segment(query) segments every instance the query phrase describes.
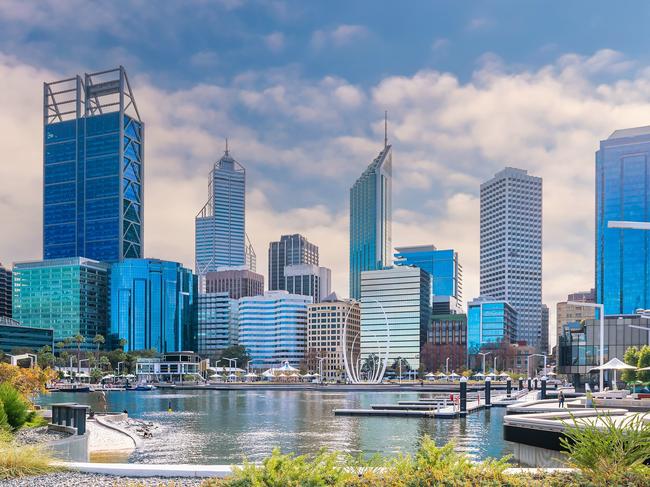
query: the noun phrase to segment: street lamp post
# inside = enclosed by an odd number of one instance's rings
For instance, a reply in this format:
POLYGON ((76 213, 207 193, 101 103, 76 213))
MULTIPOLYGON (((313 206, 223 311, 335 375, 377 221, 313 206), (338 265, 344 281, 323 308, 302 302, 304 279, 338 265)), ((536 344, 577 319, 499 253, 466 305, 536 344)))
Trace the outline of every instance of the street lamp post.
POLYGON ((326 358, 324 357, 317 356, 316 358, 319 362, 319 383, 322 384, 323 382, 323 366, 322 368, 323 360, 326 358))
POLYGON ((123 361, 119 361, 121 362, 118 362, 117 367, 117 371, 119 377, 120 374, 120 365, 124 364, 125 362, 123 361))
POLYGON ((483 372, 482 372, 485 377, 486 368, 485 367, 485 357, 493 352, 480 352, 477 354, 482 355, 483 359, 483 372))
POLYGON ((496 366, 498 357, 495 355, 493 358, 493 372, 496 376, 497 367, 496 366))
MULTIPOLYGON (((600 341, 599 348, 599 364, 600 366, 604 365, 604 304, 572 301, 568 301, 567 304, 577 306, 583 306, 598 309, 599 311, 600 324, 599 341, 600 341)), ((604 370, 600 368, 599 375, 599 391, 602 392, 604 388, 604 370)), ((612 225, 608 225, 612 228, 630 228, 628 227, 617 227, 612 225)), ((616 223, 626 223, 624 222, 611 222, 610 220, 609 224, 616 223)))
POLYGON ((544 375, 546 375, 547 361, 547 356, 543 354, 531 354, 527 356, 527 372, 530 378, 531 375, 529 369, 530 357, 538 356, 544 358, 544 375))
POLYGON ((449 375, 449 369, 448 365, 449 363, 450 357, 447 357, 446 360, 446 375, 449 375))

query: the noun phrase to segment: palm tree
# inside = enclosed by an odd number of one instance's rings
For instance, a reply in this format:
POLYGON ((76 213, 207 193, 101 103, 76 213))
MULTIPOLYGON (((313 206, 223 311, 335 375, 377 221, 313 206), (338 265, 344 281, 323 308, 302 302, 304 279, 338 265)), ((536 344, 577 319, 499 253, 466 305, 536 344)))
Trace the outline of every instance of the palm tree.
POLYGON ((77 368, 78 368, 77 372, 79 375, 80 371, 80 355, 81 351, 80 349, 82 344, 86 341, 84 336, 80 334, 77 334, 73 339, 77 346, 77 368))
POLYGON ((128 343, 126 339, 122 338, 121 338, 118 343, 119 343, 119 346, 122 351, 124 350, 124 348, 126 345, 128 343))
POLYGON ((98 361, 99 359, 99 349, 101 344, 102 346, 105 342, 105 339, 103 335, 99 334, 97 334, 93 339, 93 343, 97 345, 96 353, 97 359, 98 361))

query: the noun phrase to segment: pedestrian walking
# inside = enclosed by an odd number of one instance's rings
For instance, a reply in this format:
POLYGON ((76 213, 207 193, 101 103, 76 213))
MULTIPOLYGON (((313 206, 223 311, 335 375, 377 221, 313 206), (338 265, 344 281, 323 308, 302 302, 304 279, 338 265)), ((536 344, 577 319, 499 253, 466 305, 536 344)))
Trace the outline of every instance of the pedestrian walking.
POLYGON ((558 404, 559 408, 564 408, 565 397, 563 392, 561 389, 558 393, 558 404))

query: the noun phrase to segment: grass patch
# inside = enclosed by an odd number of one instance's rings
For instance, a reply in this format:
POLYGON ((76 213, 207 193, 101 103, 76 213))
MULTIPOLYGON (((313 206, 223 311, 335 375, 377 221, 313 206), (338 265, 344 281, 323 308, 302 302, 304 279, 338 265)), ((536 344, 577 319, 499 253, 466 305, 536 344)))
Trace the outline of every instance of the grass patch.
POLYGON ((4 442, 0 444, 0 480, 5 480, 20 477, 40 475, 62 470, 63 469, 52 464, 52 458, 42 447, 28 445, 22 446, 18 446, 10 442, 4 442))

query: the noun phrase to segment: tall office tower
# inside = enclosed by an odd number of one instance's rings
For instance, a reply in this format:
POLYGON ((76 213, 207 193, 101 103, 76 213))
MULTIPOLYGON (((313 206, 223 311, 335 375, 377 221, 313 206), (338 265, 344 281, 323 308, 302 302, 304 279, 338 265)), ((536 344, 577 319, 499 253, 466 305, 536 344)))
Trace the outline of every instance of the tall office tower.
POLYGON ((425 341, 431 315, 430 301, 431 291, 431 276, 425 271, 417 267, 398 266, 393 268, 373 271, 364 271, 361 275, 361 359, 365 360, 371 353, 379 354, 379 350, 385 350, 385 344, 390 343, 389 358, 389 367, 399 357, 407 360, 412 370, 418 370, 420 362, 420 350, 425 341))
POLYGON ((543 304, 542 307, 542 326, 541 343, 540 348, 542 353, 547 354, 550 352, 549 347, 549 309, 547 305, 543 304))
POLYGON ((125 351, 154 349, 160 353, 184 351, 196 351, 197 343, 197 278, 190 269, 185 268, 179 263, 153 259, 126 259, 122 262, 111 265, 109 282, 110 310, 110 336, 112 343, 116 344, 122 339, 126 340, 125 351))
POLYGON ((427 338, 421 352, 421 361, 426 370, 432 372, 439 370, 448 374, 454 371, 459 371, 465 368, 467 364, 467 315, 459 312, 454 314, 432 315, 427 331, 427 338))
POLYGON ((476 355, 485 345, 502 343, 508 344, 516 341, 517 311, 507 302, 489 297, 480 297, 468 302, 467 327, 467 339, 468 355, 476 355))
POLYGON ((336 293, 332 293, 319 302, 308 305, 307 356, 309 358, 308 365, 310 369, 323 375, 324 379, 328 380, 341 379, 345 369, 343 354, 343 343, 344 329, 347 319, 347 327, 345 331, 347 354, 348 361, 356 361, 360 353, 359 335, 360 331, 360 308, 359 303, 353 300, 340 298, 336 293), (319 362, 316 357, 322 357, 322 372, 319 362))
POLYGON ((143 255, 144 205, 144 128, 124 67, 44 84, 44 173, 43 250, 44 260, 82 256, 99 261, 117 262, 125 258, 139 258, 143 255))
POLYGON ((13 273, 13 318, 23 325, 38 328, 50 328, 54 330, 54 341, 59 342, 80 334, 86 339, 82 349, 96 349, 91 340, 98 334, 106 336, 108 315, 107 274, 108 264, 84 258, 70 258, 31 262, 15 263, 13 273))
POLYGON ((600 149, 596 154, 596 301, 604 305, 605 315, 634 314, 637 308, 650 309, 650 232, 646 230, 608 228, 608 222, 616 221, 650 222, 650 180, 648 176, 650 169, 650 126, 615 131, 608 139, 600 142, 600 149))
POLYGON ((244 266, 236 266, 232 267, 220 267, 214 272, 209 272, 204 276, 205 280, 205 291, 208 293, 227 293, 231 299, 238 299, 251 296, 263 295, 264 291, 264 279, 263 275, 255 273, 244 266))
POLYGON ((559 346, 559 338, 563 335, 566 325, 571 322, 579 322, 583 320, 591 319, 595 319, 595 308, 591 307, 572 305, 567 303, 570 301, 592 303, 596 303, 596 292, 594 287, 589 291, 582 291, 569 294, 566 301, 556 303, 556 333, 557 343, 559 346))
POLYGON ((542 178, 528 175, 527 171, 508 167, 496 174, 494 178, 482 184, 480 190, 480 294, 508 302, 517 312, 518 320, 514 335, 517 341, 526 341, 528 345, 539 347, 541 343, 542 313, 542 178))
POLYGON ((363 271, 384 269, 391 266, 392 236, 391 226, 392 212, 392 199, 391 195, 392 179, 392 146, 388 145, 385 137, 385 144, 382 150, 357 180, 350 190, 350 286, 350 298, 359 299, 361 295, 361 275, 363 271))
POLYGON ((0 317, 5 317, 12 318, 12 274, 11 270, 4 267, 0 264, 0 317))
POLYGON ((295 294, 311 296, 314 303, 318 303, 331 294, 331 270, 325 267, 321 267, 311 264, 297 264, 285 266, 285 285, 284 289, 290 293, 295 294))
POLYGON ((227 292, 198 294, 198 354, 204 358, 208 357, 213 358, 222 350, 238 343, 238 299, 230 299, 227 292))
POLYGON ((269 246, 268 271, 269 285, 269 290, 285 290, 286 282, 284 272, 286 266, 300 264, 308 264, 319 265, 319 250, 317 246, 311 243, 303 236, 299 234, 292 235, 282 235, 279 241, 271 242, 269 246))
POLYGON ((439 250, 433 245, 421 245, 419 246, 401 247, 395 248, 395 265, 409 265, 419 267, 428 272, 432 278, 432 311, 434 315, 461 313, 463 308, 462 295, 462 267, 459 262, 458 253, 453 250, 439 250))
POLYGON ((231 156, 227 144, 225 154, 214 165, 210 173, 208 183, 208 200, 195 219, 195 248, 196 272, 202 276, 211 271, 216 271, 218 267, 247 265, 249 269, 255 271, 256 257, 245 231, 245 205, 246 175, 245 168, 231 156))
POLYGON ((311 297, 291 294, 285 291, 267 291, 263 296, 243 297, 239 302, 239 344, 245 347, 251 358, 251 364, 255 367, 267 367, 280 366, 282 362, 287 361, 294 367, 298 367, 304 357, 307 340, 307 305, 311 303, 311 297))

